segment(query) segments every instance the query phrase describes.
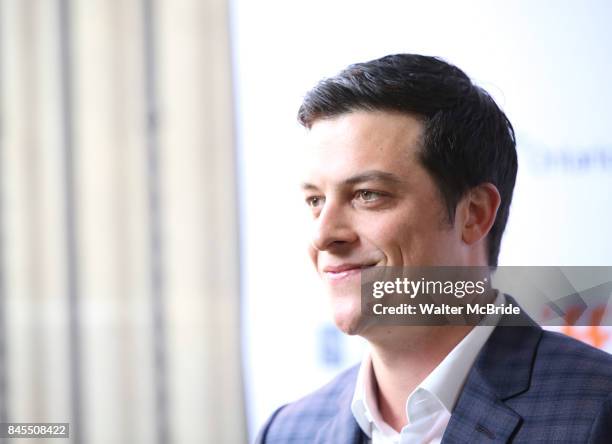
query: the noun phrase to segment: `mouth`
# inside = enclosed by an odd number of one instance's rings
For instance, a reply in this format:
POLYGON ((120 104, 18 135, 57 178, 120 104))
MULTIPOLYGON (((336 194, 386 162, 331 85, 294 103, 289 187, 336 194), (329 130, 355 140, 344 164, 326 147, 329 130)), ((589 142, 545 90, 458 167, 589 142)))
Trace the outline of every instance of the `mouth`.
POLYGON ((373 267, 377 264, 374 263, 368 264, 343 264, 336 266, 327 266, 323 268, 323 276, 327 279, 331 281, 340 281, 352 277, 359 276, 362 270, 373 267))

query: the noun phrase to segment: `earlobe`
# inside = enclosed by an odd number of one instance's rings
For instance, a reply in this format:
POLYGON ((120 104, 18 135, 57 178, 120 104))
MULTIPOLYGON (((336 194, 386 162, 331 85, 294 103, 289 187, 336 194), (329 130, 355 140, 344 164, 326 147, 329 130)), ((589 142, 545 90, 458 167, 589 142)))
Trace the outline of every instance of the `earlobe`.
POLYGON ((486 237, 494 223, 501 200, 500 195, 495 185, 488 183, 484 183, 471 189, 466 196, 466 217, 464 222, 462 235, 464 242, 470 245, 475 243, 486 237))

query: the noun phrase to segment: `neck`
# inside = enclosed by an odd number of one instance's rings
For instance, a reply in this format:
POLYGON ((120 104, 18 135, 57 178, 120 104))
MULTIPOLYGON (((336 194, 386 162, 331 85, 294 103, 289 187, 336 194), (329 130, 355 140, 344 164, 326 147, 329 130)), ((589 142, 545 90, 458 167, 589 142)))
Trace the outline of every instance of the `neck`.
POLYGON ((376 337, 368 338, 372 349, 372 362, 374 377, 376 382, 378 407, 384 421, 398 432, 408 421, 406 414, 406 402, 409 395, 438 365, 448 354, 469 332, 474 326, 445 326, 443 327, 395 327, 387 328, 376 337))

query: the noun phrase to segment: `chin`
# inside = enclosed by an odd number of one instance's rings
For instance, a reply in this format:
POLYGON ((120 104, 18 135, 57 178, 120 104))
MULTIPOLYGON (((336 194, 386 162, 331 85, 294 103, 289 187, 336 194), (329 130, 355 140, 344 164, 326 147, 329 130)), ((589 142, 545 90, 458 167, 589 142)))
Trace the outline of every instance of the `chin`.
POLYGON ((359 298, 348 298, 332 298, 332 304, 333 316, 335 325, 344 333, 350 335, 355 335, 360 334, 364 326, 364 319, 361 313, 361 306, 359 298))

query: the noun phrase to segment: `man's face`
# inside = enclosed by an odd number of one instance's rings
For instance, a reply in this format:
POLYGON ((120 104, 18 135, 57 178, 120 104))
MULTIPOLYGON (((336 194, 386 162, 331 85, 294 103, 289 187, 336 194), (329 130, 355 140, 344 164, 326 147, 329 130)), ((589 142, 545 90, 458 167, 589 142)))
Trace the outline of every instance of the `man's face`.
POLYGON ((418 160, 419 143, 423 128, 421 122, 410 115, 386 112, 355 111, 334 118, 317 120, 309 131, 306 149, 307 163, 307 174, 303 185, 304 195, 313 217, 313 233, 309 254, 330 295, 335 321, 339 328, 349 334, 363 333, 362 318, 360 314, 360 269, 373 266, 406 266, 461 265, 462 244, 460 230, 450 225, 441 196, 433 180, 418 160))

